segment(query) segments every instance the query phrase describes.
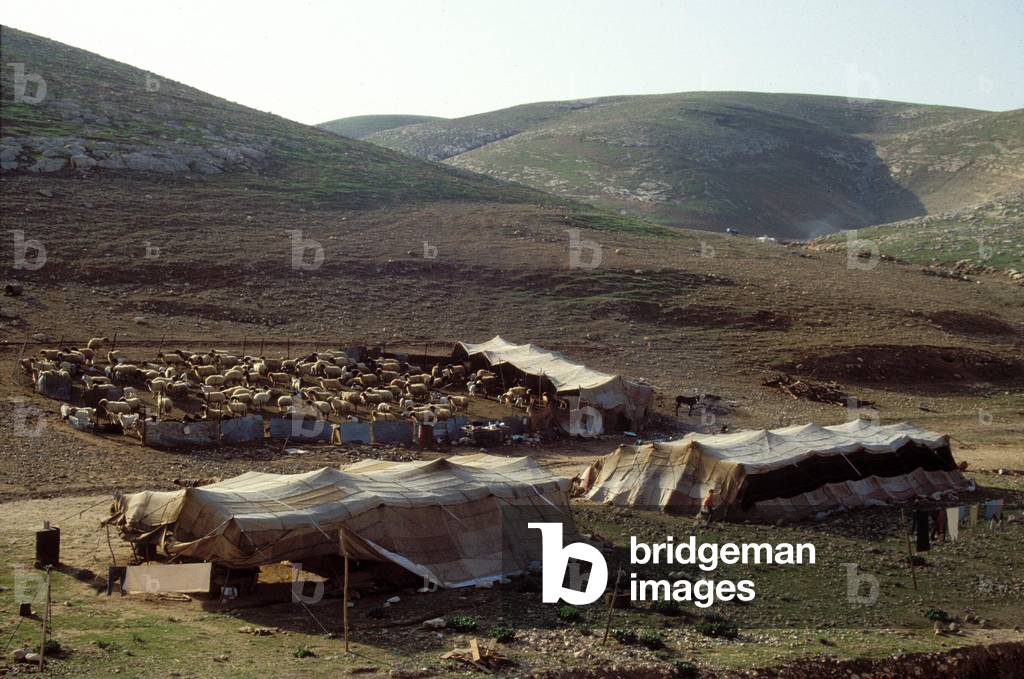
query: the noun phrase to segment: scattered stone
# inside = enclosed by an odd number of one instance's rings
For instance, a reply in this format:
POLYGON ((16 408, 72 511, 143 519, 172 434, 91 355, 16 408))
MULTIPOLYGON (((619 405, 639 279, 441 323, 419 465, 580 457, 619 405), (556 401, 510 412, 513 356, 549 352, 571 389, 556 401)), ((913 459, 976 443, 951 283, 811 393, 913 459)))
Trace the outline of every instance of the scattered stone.
POLYGON ((428 629, 441 629, 446 627, 446 621, 443 617, 439 617, 424 621, 422 626, 428 629))

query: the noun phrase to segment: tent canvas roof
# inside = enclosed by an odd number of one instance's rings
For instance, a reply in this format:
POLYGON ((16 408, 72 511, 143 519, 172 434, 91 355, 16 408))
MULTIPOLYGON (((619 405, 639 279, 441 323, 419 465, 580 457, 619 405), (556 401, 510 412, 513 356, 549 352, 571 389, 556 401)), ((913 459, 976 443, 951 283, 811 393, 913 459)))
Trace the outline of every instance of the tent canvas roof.
POLYGON ((458 346, 469 356, 481 355, 493 366, 508 364, 531 376, 543 376, 553 384, 558 394, 579 391, 580 396, 596 406, 607 409, 622 407, 628 417, 636 424, 642 422, 653 395, 653 389, 648 385, 616 375, 604 373, 570 361, 558 352, 548 351, 531 344, 512 344, 498 335, 484 343, 459 342, 458 346))
POLYGON ((834 426, 804 425, 771 430, 744 431, 725 435, 690 434, 679 440, 621 447, 595 462, 581 476, 589 500, 633 506, 646 506, 673 511, 695 511, 712 487, 717 490, 717 504, 727 511, 797 513, 832 509, 935 495, 969 485, 956 468, 946 436, 903 423, 881 426, 862 419, 834 426))
POLYGON ((703 453, 720 460, 743 465, 748 473, 758 473, 793 464, 814 455, 821 456, 843 455, 860 450, 876 453, 893 453, 908 443, 914 442, 933 449, 948 445, 948 438, 944 435, 919 429, 906 423, 878 426, 862 418, 838 425, 822 426, 813 423, 771 430, 742 431, 731 434, 708 434, 692 433, 677 441, 654 445, 670 449, 694 444, 703 453))
POLYGON ((526 531, 527 521, 560 521, 572 526, 565 493, 570 481, 551 475, 528 457, 510 458, 478 454, 422 462, 363 461, 341 470, 329 468, 289 475, 251 472, 210 485, 167 492, 141 492, 127 496, 119 518, 128 531, 143 533, 164 527, 174 530, 167 551, 238 567, 250 567, 287 560, 295 561, 340 554, 341 530, 349 542, 347 551, 360 558, 391 561, 445 586, 458 586, 500 577, 525 568, 534 531, 526 531))

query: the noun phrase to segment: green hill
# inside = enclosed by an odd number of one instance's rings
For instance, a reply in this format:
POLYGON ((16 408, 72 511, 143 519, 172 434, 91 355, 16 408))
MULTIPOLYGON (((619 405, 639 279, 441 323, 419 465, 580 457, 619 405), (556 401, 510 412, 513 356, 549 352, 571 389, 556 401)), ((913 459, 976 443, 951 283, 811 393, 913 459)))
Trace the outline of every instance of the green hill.
POLYGON ((805 95, 711 92, 679 94, 617 97, 531 104, 463 118, 410 125, 370 134, 366 140, 409 154, 520 183, 675 226, 717 229, 732 227, 751 234, 804 237, 918 216, 933 210, 991 198, 1024 183, 1024 122, 1020 111, 1000 113, 945 107, 805 95))
POLYGON ((471 200, 542 203, 552 200, 543 194, 405 155, 242 106, 113 60, 25 32, 3 26, 0 80, 2 139, 0 166, 6 175, 18 173, 93 176, 114 173, 145 173, 172 182, 218 177, 221 190, 247 191, 250 200, 309 201, 311 205, 358 208, 421 200, 471 200), (27 85, 19 91, 15 82, 17 64, 24 64, 27 85), (45 91, 35 89, 37 77, 45 83, 45 91))
POLYGON ((380 115, 367 115, 342 118, 318 124, 317 127, 336 134, 356 139, 362 139, 374 133, 414 124, 444 120, 444 118, 433 116, 393 114, 395 115, 382 114, 380 115))

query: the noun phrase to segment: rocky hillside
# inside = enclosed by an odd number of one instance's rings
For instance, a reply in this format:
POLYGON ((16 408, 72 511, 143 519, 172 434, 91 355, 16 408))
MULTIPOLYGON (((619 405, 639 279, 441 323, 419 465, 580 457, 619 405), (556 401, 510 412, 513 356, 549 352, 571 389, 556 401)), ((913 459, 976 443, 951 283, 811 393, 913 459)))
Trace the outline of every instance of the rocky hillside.
POLYGON ((988 199, 1024 185, 1024 110, 1002 113, 901 103, 803 95, 736 93, 686 93, 666 95, 616 97, 525 105, 484 114, 397 127, 368 135, 365 139, 396 150, 612 208, 674 226, 719 229, 731 227, 746 233, 801 238, 922 215, 988 199))
MULTIPOLYGON (((858 230, 853 241, 869 241, 877 246, 879 254, 914 264, 941 269, 950 269, 963 275, 983 274, 1004 274, 1024 284, 1024 228, 1024 191, 975 205, 858 230)), ((837 234, 818 239, 811 244, 812 249, 844 250, 849 237, 837 234)))
POLYGON ((144 172, 181 180, 227 174, 239 182, 255 182, 279 197, 342 207, 362 207, 414 200, 480 200, 544 202, 547 197, 534 191, 505 186, 493 180, 410 157, 238 105, 162 77, 50 40, 3 26, 0 83, 3 134, 0 140, 0 170, 9 175, 14 173, 95 175, 111 172, 144 172))
POLYGON ((317 127, 333 133, 357 139, 363 139, 371 134, 409 125, 444 120, 443 118, 433 116, 411 115, 402 115, 371 115, 357 116, 338 119, 318 124, 317 127))

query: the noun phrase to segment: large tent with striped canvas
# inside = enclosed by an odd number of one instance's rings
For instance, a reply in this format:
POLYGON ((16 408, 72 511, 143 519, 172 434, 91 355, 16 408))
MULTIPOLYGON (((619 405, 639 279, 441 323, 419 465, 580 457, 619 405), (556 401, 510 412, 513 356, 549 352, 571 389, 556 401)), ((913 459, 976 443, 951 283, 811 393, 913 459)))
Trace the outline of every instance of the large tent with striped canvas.
POLYGON ((754 430, 720 435, 690 434, 676 441, 621 447, 592 464, 581 476, 582 487, 591 501, 654 509, 672 513, 696 513, 710 490, 715 489, 716 515, 733 518, 813 515, 862 506, 876 506, 932 497, 973 487, 960 472, 951 453, 948 436, 926 431, 905 423, 880 426, 860 419, 834 426, 803 425, 771 430, 754 430))

